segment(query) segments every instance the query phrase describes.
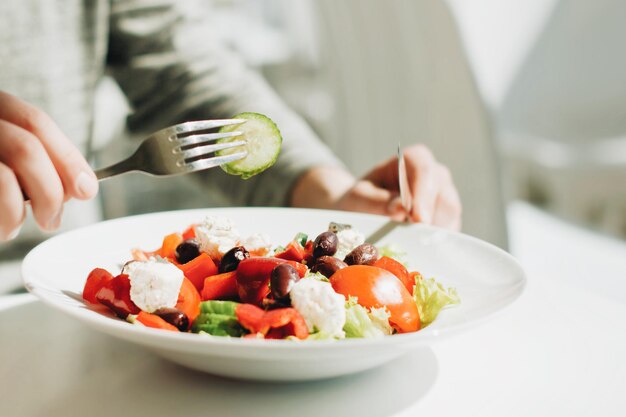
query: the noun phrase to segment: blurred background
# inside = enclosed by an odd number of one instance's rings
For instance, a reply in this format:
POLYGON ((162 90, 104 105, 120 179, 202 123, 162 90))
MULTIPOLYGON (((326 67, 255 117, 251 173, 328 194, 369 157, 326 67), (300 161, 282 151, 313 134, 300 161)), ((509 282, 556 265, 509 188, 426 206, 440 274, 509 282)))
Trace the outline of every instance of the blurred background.
MULTIPOLYGON (((626 37, 626 2, 619 0, 366 0, 205 0, 180 3, 205 28, 207 36, 218 36, 268 79, 281 96, 300 113, 357 176, 385 157, 392 155, 398 142, 404 145, 419 142, 429 145, 439 160, 451 167, 464 204, 464 231, 507 247, 506 206, 510 201, 525 200, 565 220, 621 239, 626 238, 626 56, 622 42, 626 37)), ((207 206, 206 202, 184 177, 161 180, 131 174, 122 181, 103 182, 102 199, 93 210, 66 219, 66 229, 101 217, 108 218, 153 211, 207 206)), ((128 112, 123 95, 109 77, 101 85, 97 104, 101 117, 96 120, 95 162, 98 167, 126 155, 137 146, 136 138, 112 142, 110 138, 124 136, 124 120, 128 112)), ((3 252, 0 257, 6 259, 18 252, 3 252)))

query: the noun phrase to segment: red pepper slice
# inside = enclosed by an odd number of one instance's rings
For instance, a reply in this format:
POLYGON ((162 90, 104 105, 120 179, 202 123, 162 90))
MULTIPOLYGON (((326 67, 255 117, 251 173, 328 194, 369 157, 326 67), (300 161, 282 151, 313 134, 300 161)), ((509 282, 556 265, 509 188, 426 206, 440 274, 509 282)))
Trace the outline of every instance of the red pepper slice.
POLYGON ((278 258, 300 262, 304 260, 306 254, 305 250, 299 242, 295 241, 292 241, 286 246, 285 250, 275 255, 276 258, 278 258))
POLYGON ((196 237, 195 232, 195 230, 196 224, 193 224, 183 231, 182 236, 184 240, 191 239, 196 237))
POLYGON ((239 264, 236 271, 236 275, 237 291, 242 303, 260 304, 265 297, 269 294, 269 283, 271 271, 279 264, 284 263, 288 263, 294 267, 298 273, 300 277, 304 276, 308 270, 307 266, 301 263, 278 258, 266 257, 253 257, 242 260, 239 264))
POLYGON ((408 271, 404 265, 396 260, 392 258, 386 256, 382 256, 372 265, 384 269, 390 272, 396 276, 403 284, 410 294, 414 293, 413 292, 413 288, 415 284, 415 279, 411 277, 408 271))
POLYGON ((160 256, 166 259, 172 260, 176 260, 176 255, 175 251, 177 247, 183 240, 183 236, 179 233, 173 233, 164 237, 161 248, 160 247, 159 252, 160 256))
POLYGON ((200 306, 201 298, 199 292, 190 280, 184 277, 183 280, 175 308, 176 308, 186 314, 190 325, 191 325, 200 312, 200 306))
POLYGON ((257 306, 250 304, 240 304, 235 311, 237 318, 241 325, 253 334, 260 334, 267 338, 282 339, 289 336, 294 336, 300 339, 306 339, 308 336, 308 329, 305 321, 298 311, 293 308, 285 308, 273 310, 266 312, 257 306))
POLYGON ((203 301, 212 300, 221 300, 235 298, 238 294, 236 280, 236 271, 232 271, 216 275, 205 278, 203 287, 201 293, 201 297, 203 301))
POLYGON ((83 290, 83 299, 92 303, 98 303, 98 300, 96 298, 96 293, 108 282, 113 279, 113 275, 104 269, 100 268, 96 268, 91 271, 88 277, 83 290))
POLYGON ((130 314, 138 314, 140 310, 130 298, 130 281, 128 275, 121 274, 108 281, 107 283, 98 290, 95 296, 98 302, 108 307, 120 317, 125 319, 130 314))
POLYGON ((137 314, 136 320, 148 327, 167 330, 179 332, 178 328, 169 323, 162 318, 154 314, 149 313, 142 311, 137 314))
POLYGON ((204 252, 192 260, 182 265, 178 264, 177 265, 183 272, 186 278, 190 280, 198 291, 201 291, 203 287, 205 278, 218 274, 218 268, 212 259, 204 252))
POLYGON ((314 242, 312 240, 308 240, 305 245, 304 248, 305 255, 304 256, 304 260, 306 264, 310 265, 313 261, 314 260, 313 253, 313 246, 314 242))

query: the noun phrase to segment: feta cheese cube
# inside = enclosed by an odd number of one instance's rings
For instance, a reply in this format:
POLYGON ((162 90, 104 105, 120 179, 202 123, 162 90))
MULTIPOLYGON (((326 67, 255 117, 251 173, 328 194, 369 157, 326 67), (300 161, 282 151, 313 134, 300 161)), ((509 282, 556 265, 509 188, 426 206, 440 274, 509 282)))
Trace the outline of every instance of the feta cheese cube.
POLYGON ((352 251, 356 247, 364 243, 365 237, 362 233, 354 229, 350 228, 348 229, 341 230, 336 233, 338 240, 337 250, 334 256, 340 259, 344 259, 346 255, 352 251))
POLYGON ((183 272, 178 268, 172 264, 162 259, 151 258, 149 261, 137 261, 131 262, 125 265, 123 272, 129 276, 131 286, 130 293, 131 300, 142 310, 151 313, 161 308, 171 308, 176 305, 184 276, 183 272))
POLYGON ((212 216, 207 216, 203 222, 195 227, 195 234, 200 246, 200 250, 206 253, 214 260, 219 260, 229 250, 234 247, 239 245, 240 237, 239 233, 230 219, 224 217, 212 216))
POLYGON ((263 256, 267 254, 271 249, 271 242, 269 238, 266 234, 257 233, 247 237, 240 242, 240 245, 244 246, 250 253, 256 256, 263 256))
POLYGON ((290 292, 292 306, 302 315, 306 322, 310 332, 318 331, 333 337, 344 338, 345 336, 343 329, 346 320, 345 305, 345 300, 344 296, 336 293, 330 283, 318 280, 314 278, 303 278, 294 284, 290 292))

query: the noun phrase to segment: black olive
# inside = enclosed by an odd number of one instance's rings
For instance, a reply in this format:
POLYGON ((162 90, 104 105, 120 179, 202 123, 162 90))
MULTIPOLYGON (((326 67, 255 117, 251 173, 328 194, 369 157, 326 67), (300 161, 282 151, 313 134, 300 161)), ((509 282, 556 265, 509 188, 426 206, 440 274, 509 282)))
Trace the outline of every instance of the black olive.
POLYGON ((241 261, 250 257, 249 253, 242 245, 234 247, 224 254, 220 262, 219 269, 220 273, 230 272, 236 270, 238 266, 241 261))
POLYGON ((171 324, 177 328, 181 331, 187 331, 189 327, 189 320, 186 314, 179 310, 175 308, 169 308, 165 307, 157 310, 152 313, 160 317, 167 322, 171 324))
POLYGON ((312 272, 318 272, 325 276, 325 277, 329 278, 337 271, 348 266, 346 263, 334 257, 330 256, 322 256, 317 258, 311 269, 312 272))
POLYGON ((298 281, 300 278, 295 268, 291 265, 287 263, 282 263, 273 268, 270 277, 270 285, 272 294, 275 299, 280 300, 287 297, 294 283, 298 281))
POLYGON ((200 255, 200 247, 198 242, 194 239, 187 239, 181 243, 176 247, 175 252, 176 259, 180 264, 184 264, 194 259, 200 255))
POLYGON ((338 243, 338 239, 336 234, 330 231, 326 231, 317 236, 313 244, 313 256, 316 258, 323 256, 330 256, 334 255, 337 250, 338 243))
POLYGON ((344 258, 344 262, 349 265, 371 265, 377 260, 379 255, 378 250, 375 246, 365 243, 360 245, 355 248, 344 258))

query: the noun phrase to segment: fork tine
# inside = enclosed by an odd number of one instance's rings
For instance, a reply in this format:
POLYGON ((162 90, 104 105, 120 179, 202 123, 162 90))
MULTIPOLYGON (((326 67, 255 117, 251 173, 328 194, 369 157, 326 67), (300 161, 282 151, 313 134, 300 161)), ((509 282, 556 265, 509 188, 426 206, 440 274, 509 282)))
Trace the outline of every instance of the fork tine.
POLYGON ((211 157, 203 159, 198 160, 190 163, 185 164, 185 168, 186 168, 188 172, 193 172, 207 169, 215 167, 222 164, 235 161, 243 158, 247 155, 247 151, 243 151, 237 153, 215 157, 211 157))
POLYGON ((204 134, 200 134, 188 136, 181 138, 171 139, 176 141, 177 146, 175 149, 180 149, 186 146, 201 144, 202 143, 215 141, 220 139, 234 137, 242 135, 242 132, 238 131, 233 132, 215 133, 204 134))
POLYGON ((217 120, 211 120, 193 121, 181 123, 170 127, 166 128, 167 133, 171 135, 178 135, 192 132, 196 131, 212 129, 225 126, 241 124, 247 121, 243 119, 219 119, 217 120))
POLYGON ((237 141, 200 146, 188 150, 182 151, 178 151, 174 150, 173 153, 177 154, 180 153, 185 160, 198 157, 212 153, 221 150, 228 149, 246 144, 246 140, 237 141))

